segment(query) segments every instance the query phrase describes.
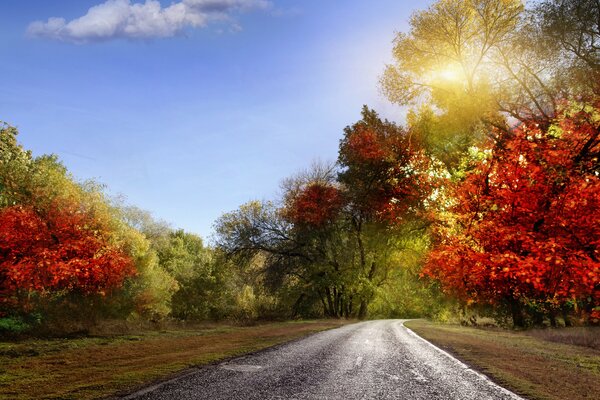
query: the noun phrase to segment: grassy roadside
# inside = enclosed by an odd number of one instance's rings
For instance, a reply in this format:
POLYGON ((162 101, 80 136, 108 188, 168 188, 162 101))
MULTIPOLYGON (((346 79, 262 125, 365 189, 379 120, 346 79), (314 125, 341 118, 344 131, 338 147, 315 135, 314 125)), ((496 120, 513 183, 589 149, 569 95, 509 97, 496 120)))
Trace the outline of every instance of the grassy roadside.
POLYGON ((92 399, 132 389, 146 383, 167 377, 192 366, 205 364, 225 358, 259 350, 316 332, 344 325, 345 321, 320 320, 316 321, 298 321, 271 323, 248 327, 220 326, 195 329, 178 329, 110 337, 91 337, 72 339, 27 340, 15 342, 0 342, 0 399, 92 399))
MULTIPOLYGON (((533 333, 486 328, 473 328, 454 325, 443 325, 421 320, 415 320, 405 323, 408 327, 424 338, 441 347, 490 377, 503 386, 527 398, 543 400, 559 400, 600 399, 600 350, 593 348, 557 342, 544 336, 533 333)), ((600 329, 594 329, 592 335, 600 335, 600 329)))

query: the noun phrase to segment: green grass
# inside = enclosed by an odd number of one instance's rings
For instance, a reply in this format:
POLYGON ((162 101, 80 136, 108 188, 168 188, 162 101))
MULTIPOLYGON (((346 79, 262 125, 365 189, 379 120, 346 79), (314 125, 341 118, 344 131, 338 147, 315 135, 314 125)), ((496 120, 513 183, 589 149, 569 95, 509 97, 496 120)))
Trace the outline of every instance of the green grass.
POLYGON ((595 340, 580 340, 584 337, 600 335, 600 328, 566 328, 558 332, 523 331, 519 332, 495 328, 476 328, 451 325, 437 324, 422 320, 415 320, 405 323, 408 327, 426 339, 450 352, 476 369, 481 371, 503 386, 530 399, 549 400, 577 400, 584 399, 595 400, 600 398, 600 350, 582 344, 595 343, 595 340))
POLYGON ((194 328, 179 328, 160 331, 144 331, 133 335, 86 337, 70 339, 34 339, 0 342, 0 399, 92 399, 130 391, 143 385, 174 376, 188 368, 259 350, 326 329, 337 327, 348 322, 324 320, 320 321, 298 321, 269 323, 248 327, 227 326, 223 325, 194 328))

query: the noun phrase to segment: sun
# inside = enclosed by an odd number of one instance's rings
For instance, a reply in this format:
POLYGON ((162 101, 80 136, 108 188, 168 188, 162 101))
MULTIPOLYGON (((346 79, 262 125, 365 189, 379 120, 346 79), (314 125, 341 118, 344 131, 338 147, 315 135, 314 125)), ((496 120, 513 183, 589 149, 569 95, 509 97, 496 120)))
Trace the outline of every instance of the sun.
POLYGON ((464 72, 462 70, 459 65, 445 65, 440 68, 434 69, 431 75, 434 80, 441 81, 454 82, 462 80, 464 76, 464 72))

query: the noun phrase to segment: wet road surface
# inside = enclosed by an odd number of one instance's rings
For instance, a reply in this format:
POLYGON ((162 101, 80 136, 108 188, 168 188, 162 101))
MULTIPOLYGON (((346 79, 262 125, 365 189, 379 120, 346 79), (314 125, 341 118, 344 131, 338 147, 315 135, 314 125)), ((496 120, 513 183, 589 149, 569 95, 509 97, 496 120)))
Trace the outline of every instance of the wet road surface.
POLYGON ((165 399, 237 399, 242 400, 269 399, 405 399, 516 400, 520 397, 496 385, 404 327, 402 320, 378 320, 358 323, 315 334, 309 337, 250 355, 233 359, 223 363, 199 368, 178 379, 148 388, 126 397, 126 399, 150 400, 165 399))

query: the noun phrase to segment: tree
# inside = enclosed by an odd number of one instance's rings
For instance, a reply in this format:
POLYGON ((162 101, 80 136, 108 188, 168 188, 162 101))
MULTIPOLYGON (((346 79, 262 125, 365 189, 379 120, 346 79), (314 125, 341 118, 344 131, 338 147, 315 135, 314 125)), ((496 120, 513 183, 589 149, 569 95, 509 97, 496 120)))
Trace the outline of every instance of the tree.
POLYGON ((111 245, 103 232, 99 231, 92 216, 80 211, 76 204, 62 204, 41 215, 31 207, 13 206, 0 210, 0 285, 5 301, 10 301, 13 295, 22 306, 30 292, 50 293, 64 291, 86 294, 95 293, 103 294, 107 291, 121 286, 125 278, 135 273, 131 258, 116 246, 111 245))
POLYGON ((172 308, 171 315, 176 318, 187 320, 201 320, 211 318, 223 317, 227 312, 227 302, 231 300, 232 295, 227 288, 227 282, 230 278, 228 264, 217 259, 212 249, 205 246, 202 240, 199 236, 181 230, 171 231, 168 237, 168 242, 158 250, 159 262, 160 266, 176 279, 179 288, 173 295, 171 303, 172 308))
POLYGON ((328 223, 333 222, 338 216, 343 204, 342 192, 337 188, 333 186, 329 186, 318 182, 312 182, 293 197, 287 207, 287 218, 295 224, 313 227, 321 227, 328 223))
POLYGON ((585 95, 588 102, 598 95, 599 58, 598 2, 594 0, 548 0, 536 3, 529 10, 525 10, 520 0, 438 0, 426 10, 416 12, 410 20, 411 32, 397 34, 393 52, 395 63, 387 67, 381 81, 382 89, 389 99, 398 104, 416 106, 409 113, 409 123, 415 135, 425 146, 431 155, 444 162, 450 171, 454 171, 470 146, 484 143, 488 135, 506 135, 513 121, 534 121, 547 127, 555 116, 562 101, 580 99, 585 95))
POLYGON ((553 79, 557 80, 564 87, 569 89, 576 95, 580 96, 592 94, 600 95, 600 50, 600 3, 595 0, 547 0, 535 4, 530 13, 536 27, 536 35, 529 38, 535 40, 535 47, 545 54, 554 61, 553 79))
POLYGON ((338 163, 342 169, 338 177, 346 192, 349 204, 348 210, 357 224, 375 221, 398 224, 410 215, 414 216, 423 206, 432 189, 428 175, 429 164, 418 143, 412 139, 411 134, 395 124, 386 120, 381 120, 376 112, 364 106, 362 112, 362 119, 353 125, 345 128, 344 135, 340 143, 338 163))
POLYGON ((17 129, 7 124, 0 121, 0 207, 4 207, 14 205, 16 200, 22 190, 21 182, 26 179, 32 160, 31 153, 24 150, 17 142, 16 138, 18 134, 17 129))
MULTIPOLYGON (((171 311, 170 304, 172 294, 177 288, 175 280, 158 265, 158 258, 149 241, 140 232, 127 224, 136 218, 125 218, 128 214, 110 202, 103 191, 105 187, 93 181, 77 182, 55 155, 45 155, 34 158, 16 142, 17 130, 5 125, 0 129, 2 150, 0 154, 0 209, 16 223, 25 223, 31 230, 23 233, 32 240, 38 236, 51 240, 37 243, 39 253, 31 253, 30 257, 37 257, 48 265, 35 266, 49 272, 45 275, 37 276, 34 268, 20 280, 6 281, 8 294, 29 298, 30 306, 48 318, 58 320, 71 319, 87 319, 94 324, 98 316, 125 317, 134 312, 149 318, 162 318, 171 311), (91 257, 90 268, 95 261, 100 266, 92 271, 99 274, 105 259, 107 272, 114 271, 115 275, 107 274, 106 279, 119 276, 117 265, 110 265, 110 255, 115 255, 114 262, 118 264, 126 258, 129 264, 123 266, 125 279, 120 283, 104 284, 100 275, 95 275, 79 265, 91 257), (74 270, 70 271, 67 266, 72 264, 91 280, 87 287, 74 270), (98 285, 98 290, 92 290, 95 281, 98 285), (36 297, 40 300, 33 304, 36 297), (69 253, 61 255, 63 250, 69 253)), ((10 247, 17 244, 4 243, 12 252, 21 250, 10 247)), ((13 267, 16 274, 22 264, 18 262, 13 267)), ((26 258, 28 250, 24 247, 22 256, 26 258)))
POLYGON ((384 284, 391 270, 398 268, 400 263, 395 262, 392 253, 400 250, 399 240, 414 228, 417 233, 426 200, 433 188, 429 178, 429 163, 417 142, 413 141, 411 135, 400 127, 386 120, 381 120, 375 111, 369 109, 365 106, 362 111, 362 119, 355 124, 346 128, 340 146, 338 162, 342 169, 339 175, 339 180, 344 186, 348 200, 346 214, 359 258, 359 270, 363 273, 366 290, 362 291, 359 316, 365 317, 369 303, 374 297, 376 289, 384 284))
POLYGON ((502 143, 491 144, 491 156, 477 163, 464 180, 457 182, 454 188, 455 202, 451 208, 452 213, 439 228, 437 245, 430 255, 424 273, 441 281, 446 289, 468 302, 508 305, 516 327, 525 325, 522 310, 526 304, 541 307, 555 324, 554 315, 572 302, 577 302, 597 318, 600 301, 600 225, 597 218, 600 213, 600 179, 598 175, 600 148, 600 111, 597 106, 574 104, 566 108, 553 126, 543 129, 535 122, 524 124, 502 143))
POLYGON ((429 124, 420 123, 421 129, 413 131, 434 155, 452 167, 458 162, 454 154, 464 152, 471 145, 485 139, 487 132, 483 123, 505 127, 504 121, 499 117, 493 85, 499 73, 496 58, 496 50, 507 42, 518 25, 524 8, 520 0, 438 0, 426 10, 416 12, 411 16, 409 33, 399 33, 395 39, 393 53, 395 63, 387 66, 381 81, 382 89, 390 100, 402 105, 414 105, 428 104, 426 108, 414 110, 411 119, 415 122, 422 119, 429 119, 429 124), (446 147, 439 148, 440 143, 446 147))

